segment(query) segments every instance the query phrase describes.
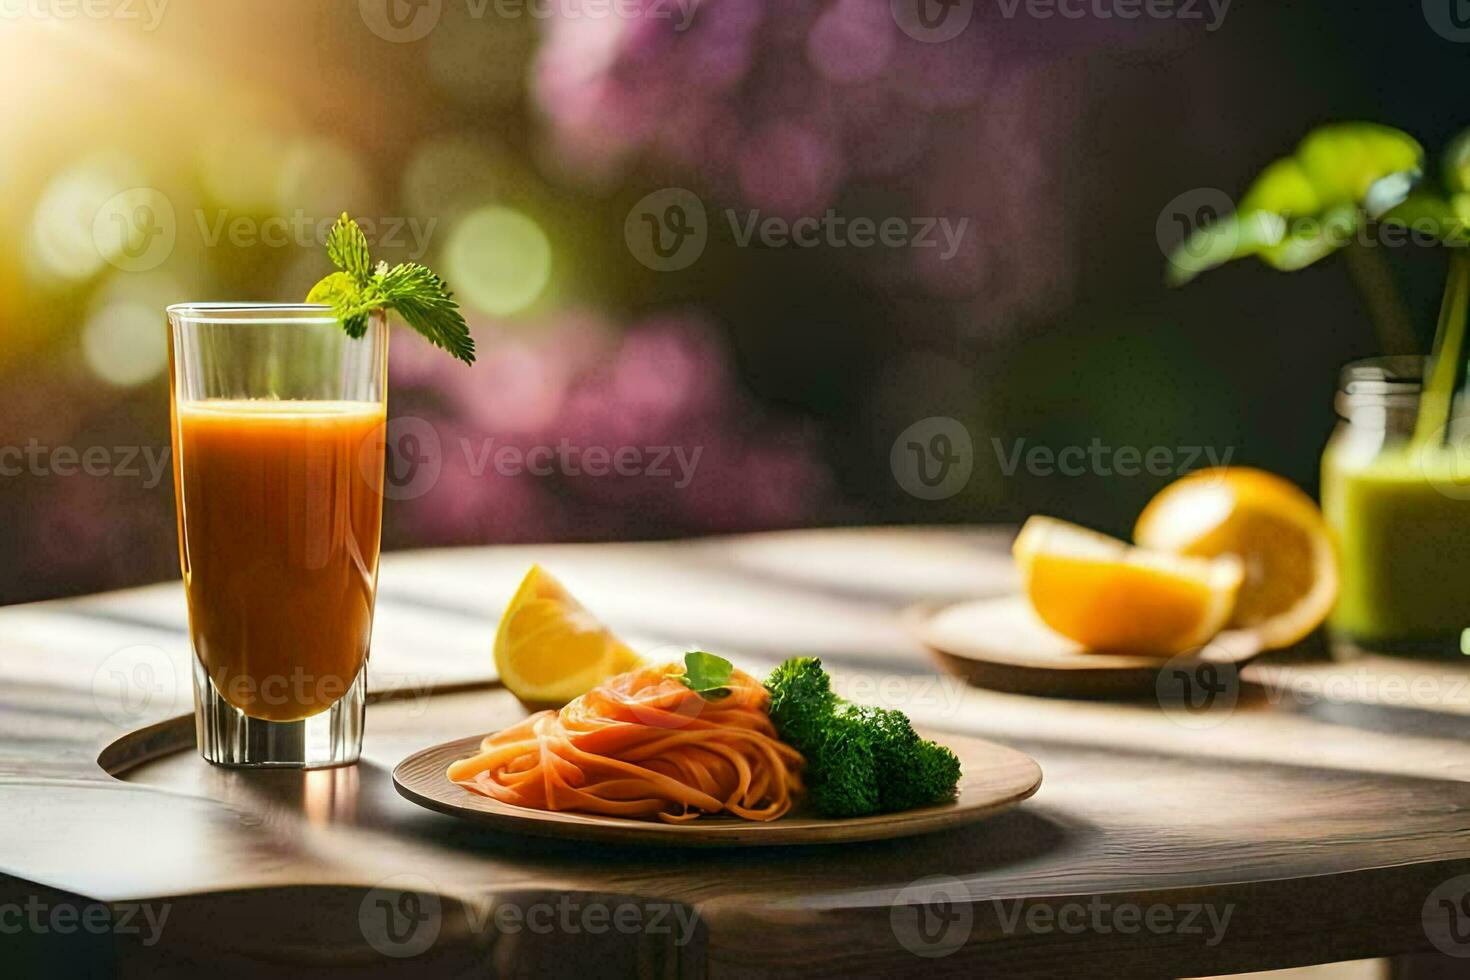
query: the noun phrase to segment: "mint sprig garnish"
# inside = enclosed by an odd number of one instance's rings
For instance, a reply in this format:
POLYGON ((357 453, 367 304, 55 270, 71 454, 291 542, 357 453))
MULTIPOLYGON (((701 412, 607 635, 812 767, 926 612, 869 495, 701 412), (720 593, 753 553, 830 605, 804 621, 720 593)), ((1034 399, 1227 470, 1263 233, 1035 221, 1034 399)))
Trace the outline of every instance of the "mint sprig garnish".
POLYGON ((734 668, 731 662, 713 654, 700 651, 690 651, 685 656, 685 673, 677 679, 687 687, 709 700, 719 699, 729 695, 729 682, 734 668))
POLYGON ((328 257, 338 269, 318 282, 309 293, 306 302, 330 306, 348 335, 358 339, 365 334, 371 313, 379 309, 391 310, 432 343, 470 365, 475 361, 475 346, 462 313, 443 279, 422 264, 410 262, 390 267, 385 262, 371 263, 366 236, 353 219, 344 212, 330 231, 326 243, 328 257))

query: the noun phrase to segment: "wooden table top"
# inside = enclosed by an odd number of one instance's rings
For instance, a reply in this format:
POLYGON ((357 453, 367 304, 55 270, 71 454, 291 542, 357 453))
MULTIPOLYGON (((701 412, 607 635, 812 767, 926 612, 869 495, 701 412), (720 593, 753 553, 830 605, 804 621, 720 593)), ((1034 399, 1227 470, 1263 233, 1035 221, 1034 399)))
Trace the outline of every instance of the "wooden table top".
POLYGON ((1227 708, 1197 714, 1157 704, 1068 701, 982 691, 941 674, 905 628, 904 612, 916 603, 1003 593, 1013 588, 1005 530, 868 529, 811 531, 671 543, 513 547, 396 554, 384 557, 369 684, 376 693, 361 765, 313 773, 216 770, 194 755, 184 606, 178 583, 0 610, 0 945, 22 964, 107 969, 130 975, 177 969, 374 972, 387 967, 442 976, 549 971, 612 975, 923 974, 1168 977, 1260 969, 1433 949, 1456 941, 1470 870, 1470 669, 1367 658, 1349 663, 1259 664, 1246 668, 1227 708), (502 725, 521 711, 494 683, 490 647, 498 612, 531 561, 539 561, 635 647, 721 650, 757 672, 792 654, 821 654, 849 697, 901 706, 920 726, 998 740, 1034 755, 1046 774, 1040 793, 1016 809, 966 828, 914 839, 836 846, 684 852, 550 841, 492 833, 416 807, 394 793, 388 773, 399 759, 424 746, 502 725))

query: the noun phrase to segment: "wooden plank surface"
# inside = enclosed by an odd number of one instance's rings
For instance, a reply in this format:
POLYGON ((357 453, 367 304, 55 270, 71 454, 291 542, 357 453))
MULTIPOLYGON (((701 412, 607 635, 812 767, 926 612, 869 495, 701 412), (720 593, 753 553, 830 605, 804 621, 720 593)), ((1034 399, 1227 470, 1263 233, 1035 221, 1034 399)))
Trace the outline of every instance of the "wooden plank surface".
MULTIPOLYGON (((189 696, 182 598, 177 584, 0 610, 0 903, 105 904, 115 919, 142 905, 170 910, 156 942, 116 927, 64 952, 141 973, 205 963, 353 972, 392 966, 445 974, 574 969, 671 975, 853 974, 1178 976, 1229 972, 1430 949, 1435 890, 1470 870, 1470 760, 1465 669, 1455 664, 1405 670, 1401 661, 1249 666, 1214 711, 1028 697, 977 690, 941 673, 902 625, 912 604, 1008 592, 1007 531, 870 530, 801 532, 682 543, 508 548, 405 554, 385 558, 370 675, 375 692, 362 766, 310 774, 214 770, 192 755, 189 696), (407 753, 511 720, 519 709, 494 686, 489 647, 499 609, 532 560, 548 566, 596 613, 642 649, 718 648, 756 672, 791 654, 822 654, 851 698, 903 707, 922 726, 1009 743, 1039 759, 1047 779, 1031 802, 974 827, 901 842, 689 855, 494 834, 415 807, 394 793, 387 773, 407 753), (566 914, 544 931, 511 921, 517 913, 566 914)), ((30 936, 24 956, 63 955, 55 929, 30 936)))

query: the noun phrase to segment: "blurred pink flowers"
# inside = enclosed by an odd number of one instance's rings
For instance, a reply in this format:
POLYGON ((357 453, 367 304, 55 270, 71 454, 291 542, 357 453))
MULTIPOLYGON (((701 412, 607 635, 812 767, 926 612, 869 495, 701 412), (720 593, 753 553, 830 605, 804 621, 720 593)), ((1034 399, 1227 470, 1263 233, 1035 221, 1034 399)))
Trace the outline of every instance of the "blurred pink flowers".
POLYGON ((1064 193, 1081 103, 1075 96, 1086 68, 1073 51, 1091 26, 1047 31, 1049 47, 1019 44, 1023 32, 1011 22, 979 19, 943 43, 929 43, 904 33, 886 0, 704 0, 688 8, 662 0, 642 1, 635 17, 593 17, 570 0, 549 23, 532 78, 532 96, 544 114, 559 171, 602 182, 639 168, 655 179, 687 182, 719 207, 741 207, 790 220, 836 210, 844 218, 966 221, 965 234, 956 251, 935 246, 845 251, 836 257, 857 264, 891 295, 974 300, 962 318, 971 332, 997 334, 1068 303, 1078 271, 1069 246, 1077 218, 1064 193))
POLYGON ((717 333, 696 314, 661 315, 641 322, 622 335, 593 316, 576 314, 481 345, 483 360, 468 370, 412 338, 394 347, 391 417, 413 416, 430 422, 438 434, 441 471, 430 490, 388 508, 389 528, 400 521, 411 540, 426 543, 475 543, 567 539, 601 539, 780 527, 812 522, 833 507, 831 480, 812 438, 798 425, 764 418, 733 380, 717 333))
POLYGON ((924 44, 900 32, 885 3, 875 0, 785 0, 781 4, 747 0, 707 0, 689 7, 686 20, 677 4, 645 0, 634 18, 591 18, 571 0, 550 23, 533 78, 534 95, 550 122, 554 147, 579 161, 614 169, 640 156, 698 175, 719 194, 790 217, 817 212, 834 203, 847 179, 893 177, 924 151, 931 113, 969 105, 980 96, 990 68, 977 34, 940 45, 924 44))

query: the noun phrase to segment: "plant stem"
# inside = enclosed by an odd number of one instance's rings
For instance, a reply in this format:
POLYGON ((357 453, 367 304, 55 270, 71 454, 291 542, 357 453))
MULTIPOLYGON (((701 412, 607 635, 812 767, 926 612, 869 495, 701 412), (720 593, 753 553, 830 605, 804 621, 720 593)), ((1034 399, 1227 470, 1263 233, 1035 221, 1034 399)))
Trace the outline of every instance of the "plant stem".
POLYGON ((1383 354, 1404 354, 1417 352, 1418 348, 1411 317, 1393 280, 1391 272, 1381 253, 1376 249, 1355 240, 1350 242, 1344 250, 1349 271, 1366 306, 1383 354))
POLYGON ((1470 311, 1470 256, 1465 249, 1456 248, 1452 250, 1433 348, 1423 386, 1412 444, 1417 450, 1447 440, 1451 413, 1465 356, 1465 333, 1470 311))

